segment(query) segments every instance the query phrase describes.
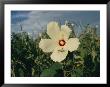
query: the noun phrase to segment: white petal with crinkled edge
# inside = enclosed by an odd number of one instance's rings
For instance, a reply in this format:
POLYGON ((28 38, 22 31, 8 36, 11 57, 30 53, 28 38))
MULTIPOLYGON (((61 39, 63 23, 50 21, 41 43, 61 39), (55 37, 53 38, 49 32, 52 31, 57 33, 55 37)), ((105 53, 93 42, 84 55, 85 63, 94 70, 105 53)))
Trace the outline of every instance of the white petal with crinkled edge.
POLYGON ((66 47, 65 45, 66 49, 67 49, 71 52, 77 50, 77 48, 78 48, 80 43, 78 38, 70 38, 67 42, 66 47))
POLYGON ((40 44, 39 42, 39 47, 45 52, 52 52, 56 47, 56 42, 50 39, 41 39, 40 44))
POLYGON ((59 51, 58 49, 55 49, 51 55, 51 59, 55 62, 59 62, 63 61, 66 57, 68 53, 68 50, 59 51))
POLYGON ((56 39, 54 40, 58 39, 59 35, 58 35, 60 32, 60 28, 58 24, 58 23, 53 21, 53 22, 48 23, 47 26, 47 33, 51 39, 56 39))
POLYGON ((66 41, 69 37, 72 30, 66 25, 62 25, 61 27, 61 31, 62 35, 61 33, 62 37, 64 37, 65 40, 66 38, 66 41))

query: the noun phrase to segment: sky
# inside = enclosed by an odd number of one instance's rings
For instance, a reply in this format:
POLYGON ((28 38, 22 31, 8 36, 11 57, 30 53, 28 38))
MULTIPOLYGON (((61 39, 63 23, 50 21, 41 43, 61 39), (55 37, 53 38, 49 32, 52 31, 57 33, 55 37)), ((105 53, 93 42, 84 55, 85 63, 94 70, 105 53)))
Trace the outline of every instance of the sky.
MULTIPOLYGON (((84 26, 88 24, 95 26, 101 27, 100 26, 100 11, 11 11, 11 31, 16 33, 20 32, 20 27, 21 29, 20 25, 22 25, 22 27, 23 31, 28 32, 29 35, 36 36, 43 31, 46 30, 46 26, 49 22, 54 21, 55 21, 63 25, 64 23, 65 25, 65 21, 68 21, 74 24, 75 24, 76 28, 75 27, 75 32, 78 33, 82 31, 80 26, 84 26)), ((100 31, 98 27, 98 31, 97 29, 98 33, 100 31)))

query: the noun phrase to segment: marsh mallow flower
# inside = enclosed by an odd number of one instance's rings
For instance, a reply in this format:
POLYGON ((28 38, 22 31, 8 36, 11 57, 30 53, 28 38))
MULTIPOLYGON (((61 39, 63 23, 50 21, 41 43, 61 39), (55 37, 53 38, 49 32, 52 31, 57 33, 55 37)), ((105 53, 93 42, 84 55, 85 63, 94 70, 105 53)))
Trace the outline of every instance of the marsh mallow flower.
POLYGON ((62 26, 60 28, 58 23, 53 21, 54 22, 51 22, 47 24, 47 33, 51 39, 41 39, 40 44, 39 42, 39 46, 43 51, 44 52, 52 52, 51 56, 50 56, 52 60, 56 62, 60 62, 64 60, 66 57, 68 53, 69 50, 71 52, 77 50, 78 47, 80 43, 78 38, 69 38, 71 31, 71 30, 68 26, 64 25, 60 25, 62 26))

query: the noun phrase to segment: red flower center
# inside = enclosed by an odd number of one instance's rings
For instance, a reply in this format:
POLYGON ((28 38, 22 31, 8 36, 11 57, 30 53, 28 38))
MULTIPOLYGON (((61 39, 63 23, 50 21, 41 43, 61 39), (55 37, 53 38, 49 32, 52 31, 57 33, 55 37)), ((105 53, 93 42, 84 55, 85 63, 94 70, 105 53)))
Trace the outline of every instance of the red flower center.
POLYGON ((66 44, 65 40, 59 40, 59 44, 60 46, 64 46, 66 44))

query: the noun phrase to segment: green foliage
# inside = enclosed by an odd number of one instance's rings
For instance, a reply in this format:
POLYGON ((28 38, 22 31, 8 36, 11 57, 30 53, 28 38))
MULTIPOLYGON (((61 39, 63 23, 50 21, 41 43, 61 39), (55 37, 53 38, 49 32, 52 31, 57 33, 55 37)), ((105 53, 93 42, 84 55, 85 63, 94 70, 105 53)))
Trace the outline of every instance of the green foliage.
POLYGON ((80 42, 81 42, 79 49, 80 55, 84 60, 84 74, 82 75, 87 76, 99 76, 100 74, 99 70, 100 72, 100 39, 96 33, 96 28, 90 26, 86 26, 86 28, 84 32, 82 32, 82 33, 79 38, 80 38, 80 42))
POLYGON ((57 63, 54 63, 50 68, 46 69, 42 72, 40 76, 43 77, 52 77, 56 75, 57 71, 61 69, 62 68, 61 64, 57 63))
MULTIPOLYGON (((14 77, 73 77, 93 77, 100 76, 100 38, 96 33, 96 28, 91 26, 87 25, 84 31, 82 31, 79 37, 80 43, 80 45, 77 51, 71 52, 69 52, 65 60, 64 60, 60 63, 56 63, 51 60, 50 55, 52 53, 44 53, 39 47, 39 43, 41 38, 49 38, 49 37, 46 33, 46 31, 44 32, 39 36, 35 39, 34 39, 25 32, 17 33, 12 33, 11 38, 11 76, 14 77)), ((72 30, 70 37, 76 37, 74 30, 74 27, 71 26, 71 23, 68 24, 68 25, 72 30)))

